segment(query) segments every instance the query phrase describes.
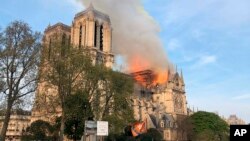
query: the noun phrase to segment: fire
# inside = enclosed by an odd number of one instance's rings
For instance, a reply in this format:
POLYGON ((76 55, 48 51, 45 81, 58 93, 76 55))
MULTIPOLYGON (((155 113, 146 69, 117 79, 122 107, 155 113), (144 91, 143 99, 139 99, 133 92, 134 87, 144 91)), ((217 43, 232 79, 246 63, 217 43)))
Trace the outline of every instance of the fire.
POLYGON ((145 56, 144 58, 140 56, 133 56, 135 57, 131 57, 133 58, 129 60, 129 65, 128 63, 129 67, 129 71, 132 72, 136 72, 147 69, 150 67, 150 63, 145 60, 146 58, 145 56))
POLYGON ((131 74, 136 81, 141 85, 145 86, 152 85, 153 81, 154 81, 155 77, 152 71, 150 70, 144 70, 142 71, 138 71, 131 74))
POLYGON ((144 77, 140 75, 136 76, 133 78, 142 85, 146 85, 147 82, 146 81, 145 77, 144 77))
POLYGON ((168 79, 168 72, 165 70, 166 71, 162 70, 160 71, 156 71, 156 73, 157 73, 155 78, 153 82, 155 84, 160 83, 158 84, 162 84, 165 83, 168 79))
POLYGON ((129 62, 129 71, 132 72, 136 72, 132 74, 134 78, 134 79, 142 85, 152 85, 161 84, 165 83, 168 79, 168 73, 167 69, 158 68, 154 68, 154 64, 149 64, 151 63, 146 60, 148 58, 140 56, 134 56, 129 62), (146 69, 150 69, 151 70, 146 70, 146 69))

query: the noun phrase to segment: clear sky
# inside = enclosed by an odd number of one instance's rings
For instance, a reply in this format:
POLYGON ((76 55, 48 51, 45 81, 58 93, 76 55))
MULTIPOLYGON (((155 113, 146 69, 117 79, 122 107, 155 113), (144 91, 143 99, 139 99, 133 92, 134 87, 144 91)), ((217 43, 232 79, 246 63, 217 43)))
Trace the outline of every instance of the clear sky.
MULTIPOLYGON (((186 85, 186 89, 188 101, 188 105, 197 107, 201 110, 216 112, 227 117, 231 114, 235 114, 249 123, 250 121, 250 1, 248 0, 163 0, 142 0, 144 8, 160 27, 160 31, 159 35, 170 60, 183 70, 186 85)), ((84 10, 84 6, 74 0, 1 0, 0 5, 0 29, 3 29, 9 23, 14 20, 22 20, 26 22, 31 26, 33 30, 43 32, 48 24, 54 24, 57 22, 62 22, 70 26, 74 16, 79 11, 84 10)))

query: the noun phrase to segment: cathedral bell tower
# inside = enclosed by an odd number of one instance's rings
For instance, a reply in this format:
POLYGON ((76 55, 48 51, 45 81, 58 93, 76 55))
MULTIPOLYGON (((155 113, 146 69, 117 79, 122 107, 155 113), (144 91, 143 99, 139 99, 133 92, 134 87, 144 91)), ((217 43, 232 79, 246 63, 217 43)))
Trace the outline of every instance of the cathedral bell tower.
POLYGON ((79 47, 80 48, 86 48, 90 49, 94 64, 95 63, 101 63, 105 64, 106 67, 112 67, 114 60, 114 55, 111 53, 112 49, 112 31, 111 24, 109 16, 96 10, 91 3, 89 7, 85 10, 76 14, 72 23, 71 34, 71 43, 75 46, 79 47))
MULTIPOLYGON (((94 64, 103 64, 107 67, 111 68, 113 64, 114 60, 114 56, 112 53, 112 31, 111 24, 109 16, 94 9, 93 5, 92 4, 85 10, 76 14, 74 18, 71 26, 66 25, 62 23, 58 23, 54 25, 50 25, 45 29, 43 41, 44 48, 48 48, 48 55, 45 57, 48 62, 53 55, 52 44, 55 40, 60 37, 62 44, 71 44, 75 47, 79 48, 79 51, 84 48, 88 52, 90 53, 93 63, 94 64)), ((36 94, 34 105, 32 109, 32 113, 31 122, 35 121, 40 119, 45 121, 54 122, 56 118, 60 116, 62 111, 60 106, 58 106, 58 100, 57 89, 47 81, 40 78, 37 89, 36 94)), ((45 63, 40 66, 41 72, 45 72, 49 68, 45 63)))

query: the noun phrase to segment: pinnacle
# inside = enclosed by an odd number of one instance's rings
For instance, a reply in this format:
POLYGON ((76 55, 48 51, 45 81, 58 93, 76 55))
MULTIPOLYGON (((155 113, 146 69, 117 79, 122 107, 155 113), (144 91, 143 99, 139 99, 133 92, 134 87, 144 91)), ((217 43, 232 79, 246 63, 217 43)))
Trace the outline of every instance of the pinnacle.
POLYGON ((92 1, 91 1, 89 6, 88 9, 94 9, 94 7, 92 1))

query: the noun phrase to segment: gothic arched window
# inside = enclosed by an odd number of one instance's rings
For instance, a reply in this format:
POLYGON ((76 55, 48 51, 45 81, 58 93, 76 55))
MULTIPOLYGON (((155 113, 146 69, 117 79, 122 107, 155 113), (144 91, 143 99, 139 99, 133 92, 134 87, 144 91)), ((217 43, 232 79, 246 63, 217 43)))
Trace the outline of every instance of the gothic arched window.
POLYGON ((79 49, 81 47, 82 41, 82 25, 80 25, 79 32, 79 49))
POLYGON ((70 46, 71 38, 71 36, 69 36, 68 39, 68 48, 70 46))
POLYGON ((163 128, 165 127, 164 121, 161 121, 160 123, 160 127, 163 128))
POLYGON ((48 55, 48 59, 50 59, 51 53, 51 43, 52 45, 51 41, 52 43, 51 38, 49 38, 49 44, 48 55))
POLYGON ((103 25, 101 25, 100 28, 100 50, 103 51, 103 25))
POLYGON ((63 33, 62 38, 62 45, 64 46, 66 42, 66 35, 67 34, 63 33))
POLYGON ((63 57, 65 55, 67 47, 66 44, 66 34, 64 32, 62 36, 62 41, 61 54, 63 57))
POLYGON ((94 47, 97 47, 97 36, 98 38, 97 34, 98 36, 97 28, 98 24, 99 23, 95 22, 94 35, 94 47))

